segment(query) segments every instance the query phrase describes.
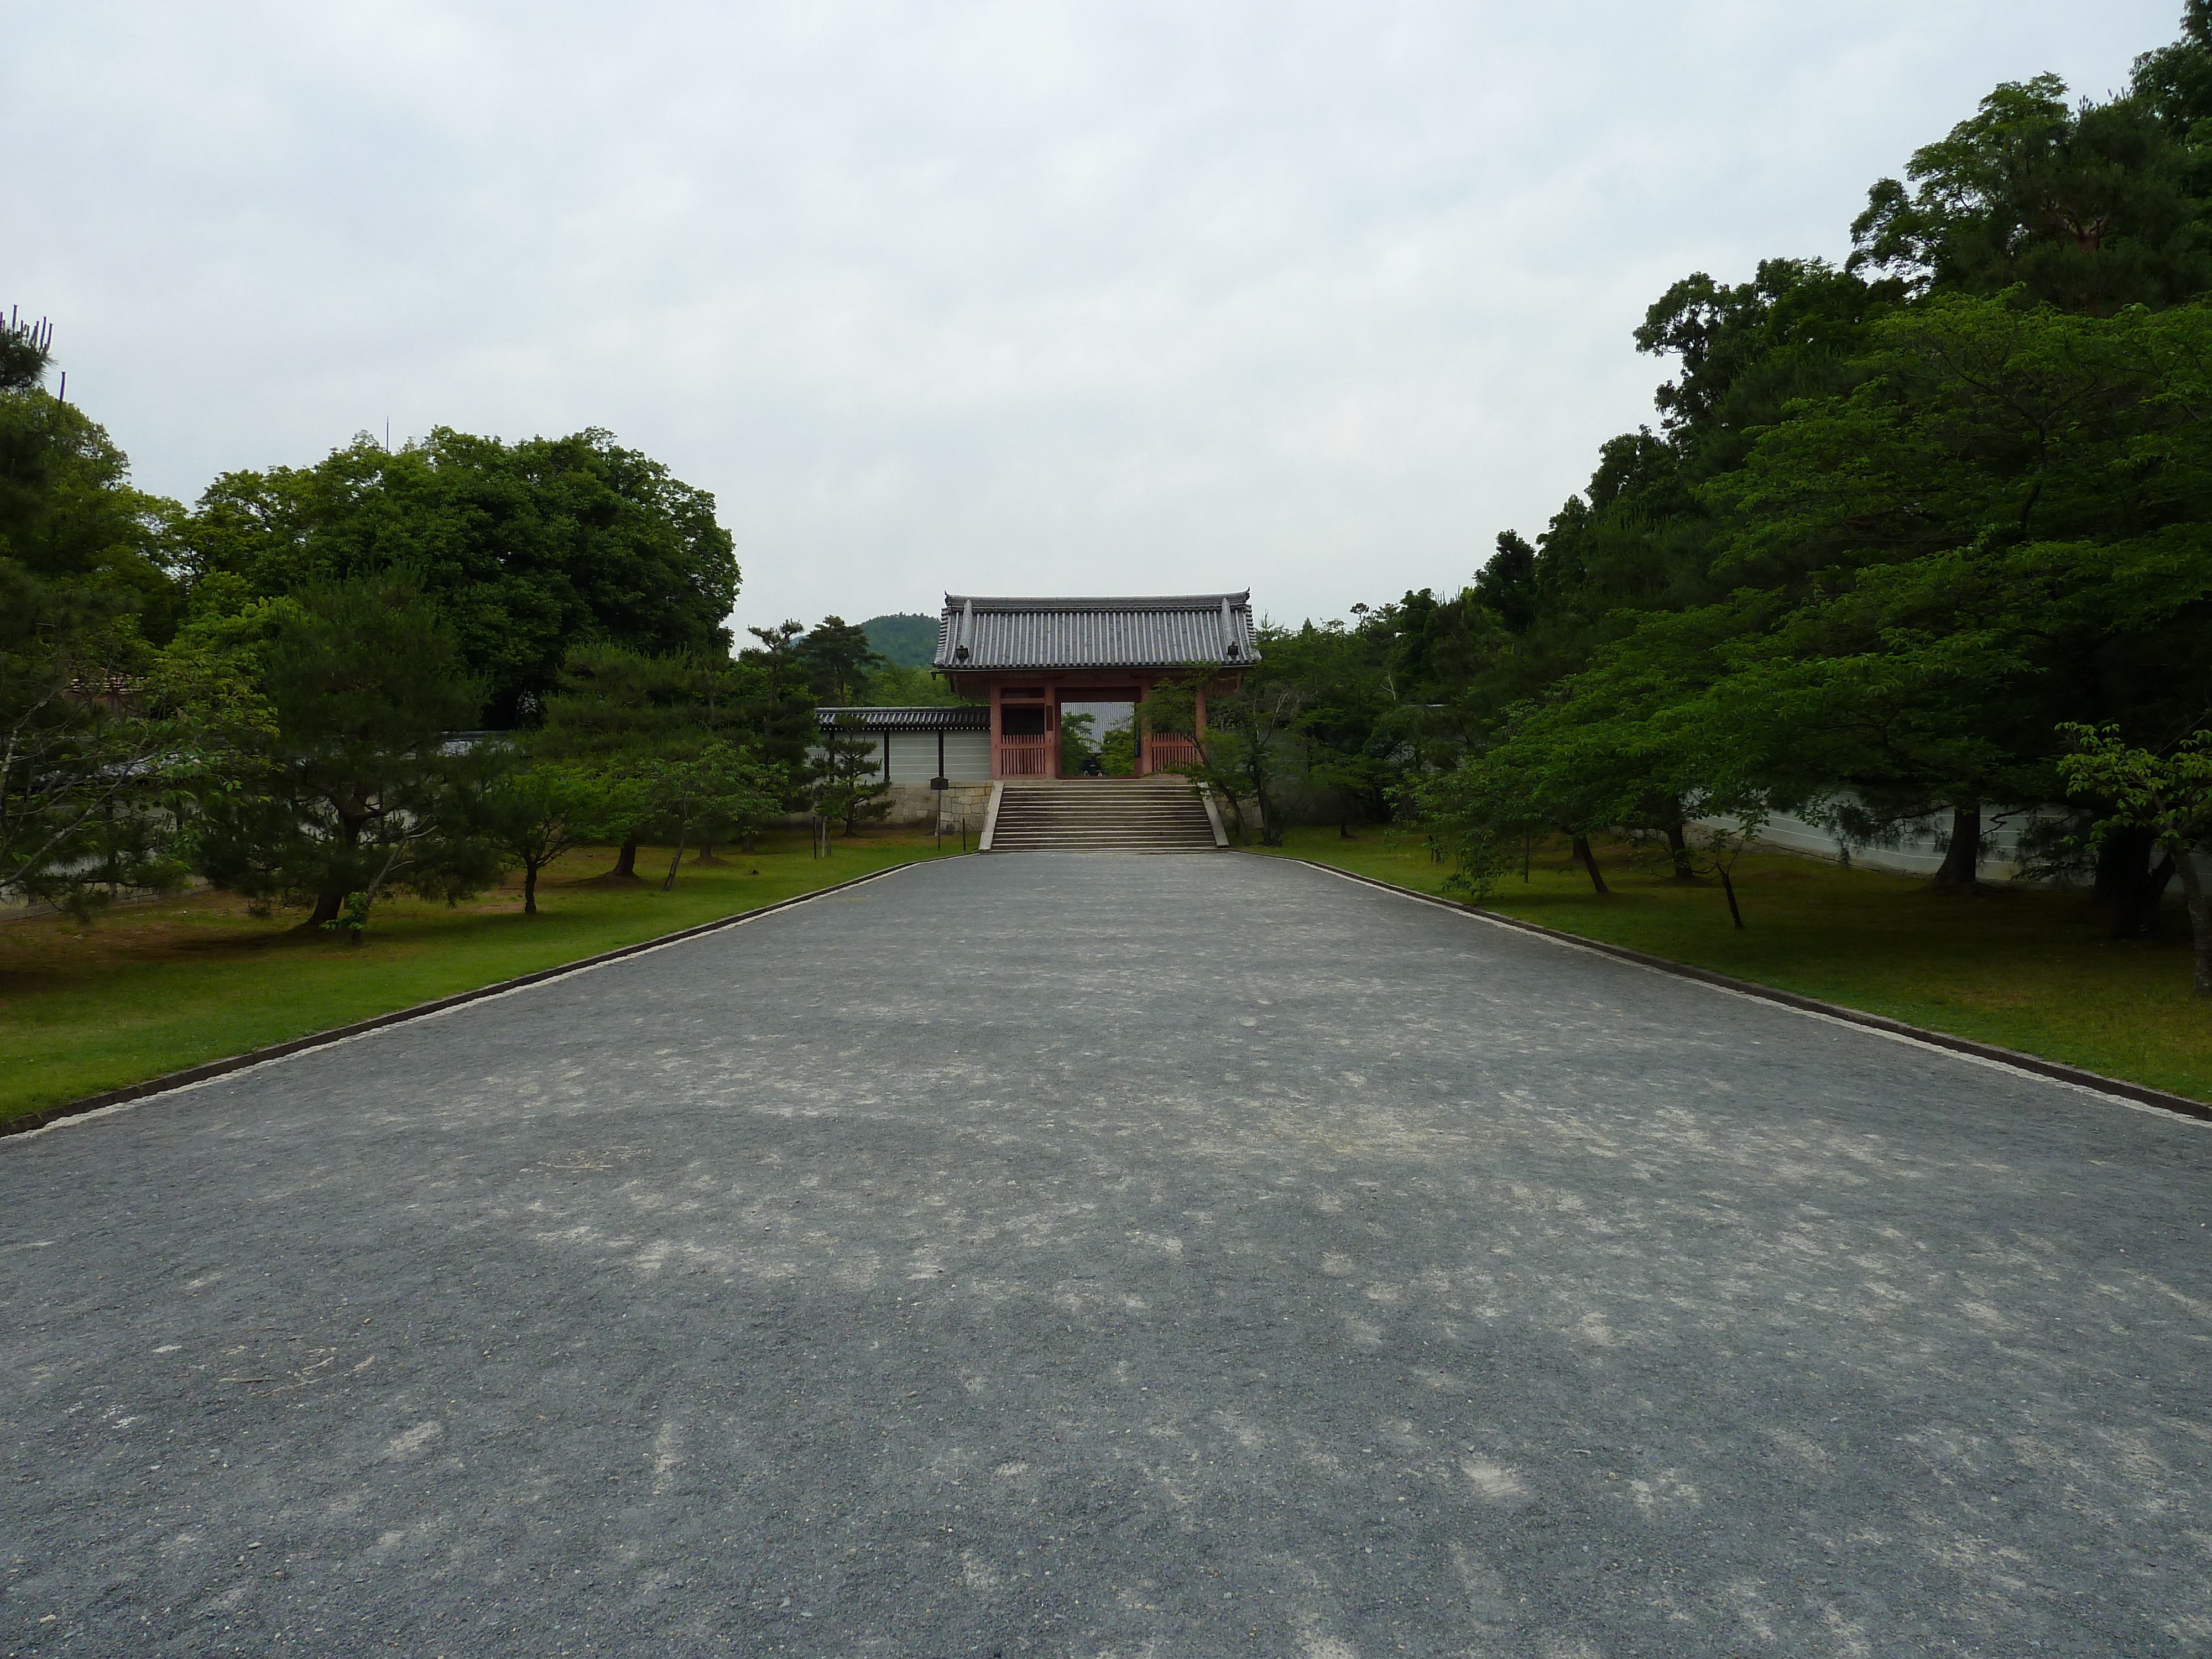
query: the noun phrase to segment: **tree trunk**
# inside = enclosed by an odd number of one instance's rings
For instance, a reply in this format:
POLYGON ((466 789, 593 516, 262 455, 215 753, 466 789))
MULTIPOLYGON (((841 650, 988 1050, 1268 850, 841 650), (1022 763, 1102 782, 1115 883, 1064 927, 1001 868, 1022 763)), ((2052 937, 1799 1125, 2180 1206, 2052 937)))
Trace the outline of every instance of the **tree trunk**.
POLYGON ((323 893, 317 896, 313 908, 306 927, 318 928, 337 919, 343 902, 344 894, 323 893))
POLYGON ((1673 880, 1686 883, 1696 881, 1697 878, 1686 840, 1685 826, 1678 821, 1666 826, 1665 834, 1673 865, 1673 880))
MULTIPOLYGON (((2149 830, 2130 827, 2109 830, 2098 850, 2091 902, 2124 914, 2136 902, 2140 887, 2151 866, 2155 838, 2149 830)), ((2118 933, 2116 924, 2115 937, 2127 936, 2118 933)))
POLYGON ((679 825, 679 837, 667 874, 663 884, 663 892, 672 890, 675 883, 688 837, 688 824, 679 825))
POLYGON ((2193 994, 2199 999, 2212 1000, 2212 895, 2209 895, 2191 852, 2185 851, 2174 854, 2172 860, 2181 881, 2191 929, 2194 961, 2193 994))
POLYGON ((1961 893, 1974 890, 1978 882, 1978 868, 1982 842, 1980 804, 1954 805, 1950 842, 1932 884, 1940 890, 1961 893))
POLYGON ((639 845, 637 839, 634 836, 623 841, 618 851, 617 865, 607 874, 607 879, 636 879, 635 863, 639 845))
POLYGON ((1593 884, 1595 893, 1606 896, 1609 891, 1588 839, 1585 836, 1577 835, 1572 839, 1573 855, 1582 862, 1593 884))
POLYGON ((2110 937, 2118 939, 2136 939, 2155 932, 2159 909, 2166 887, 2179 872, 2173 854, 2163 856, 2155 868, 2140 872, 2131 884, 2118 890, 2113 906, 2110 937))
POLYGON ((1745 931, 1745 924, 1742 919, 1729 872, 1723 866, 1719 872, 1735 929, 1745 931))
POLYGON ((534 863, 526 863, 525 868, 525 915, 533 915, 537 914, 535 894, 539 866, 534 863))
POLYGON ((1265 846, 1280 846, 1283 839, 1279 820, 1266 792, 1255 787, 1255 796, 1260 819, 1261 844, 1265 846))

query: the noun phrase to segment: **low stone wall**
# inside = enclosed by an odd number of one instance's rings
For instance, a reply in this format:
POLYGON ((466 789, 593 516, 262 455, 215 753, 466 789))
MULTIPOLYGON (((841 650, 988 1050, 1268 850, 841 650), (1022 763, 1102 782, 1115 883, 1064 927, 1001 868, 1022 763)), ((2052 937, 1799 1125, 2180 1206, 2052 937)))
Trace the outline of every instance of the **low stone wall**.
POLYGON ((942 828, 949 833, 957 831, 964 819, 971 836, 980 835, 994 786, 991 782, 951 784, 941 796, 942 828))
POLYGON ((957 832, 964 815, 973 833, 980 833, 993 785, 985 783, 952 783, 944 792, 933 791, 924 783, 893 783, 886 795, 890 811, 881 822, 896 826, 928 830, 936 826, 941 811, 945 830, 957 832))

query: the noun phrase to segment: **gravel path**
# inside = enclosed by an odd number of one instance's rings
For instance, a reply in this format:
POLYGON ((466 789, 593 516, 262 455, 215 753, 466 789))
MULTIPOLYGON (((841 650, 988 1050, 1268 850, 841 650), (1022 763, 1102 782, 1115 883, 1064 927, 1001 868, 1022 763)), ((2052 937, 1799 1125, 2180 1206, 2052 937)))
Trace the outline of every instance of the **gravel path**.
POLYGON ((618 963, 0 1146, 0 1654, 1186 1656, 2146 1654, 2212 1652, 2208 1129, 1636 968, 1279 862, 1039 854, 949 860, 618 963))

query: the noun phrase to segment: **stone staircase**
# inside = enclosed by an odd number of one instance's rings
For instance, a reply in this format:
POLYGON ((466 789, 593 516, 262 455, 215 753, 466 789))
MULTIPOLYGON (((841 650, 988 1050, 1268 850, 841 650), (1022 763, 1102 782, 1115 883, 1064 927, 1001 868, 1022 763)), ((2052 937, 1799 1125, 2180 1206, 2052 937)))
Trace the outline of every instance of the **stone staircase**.
POLYGON ((1113 851, 1152 853, 1211 852, 1222 844, 1206 805, 1181 777, 1006 781, 985 851, 1113 851))

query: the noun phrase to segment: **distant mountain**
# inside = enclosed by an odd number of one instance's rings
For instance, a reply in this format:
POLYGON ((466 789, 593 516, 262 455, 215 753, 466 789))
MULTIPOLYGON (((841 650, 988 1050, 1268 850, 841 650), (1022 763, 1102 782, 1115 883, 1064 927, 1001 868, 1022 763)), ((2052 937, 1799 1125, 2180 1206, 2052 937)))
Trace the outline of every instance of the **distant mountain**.
POLYGON ((939 641, 939 620, 935 616, 901 613, 874 617, 860 624, 871 647, 895 665, 905 667, 927 667, 933 660, 939 641))

